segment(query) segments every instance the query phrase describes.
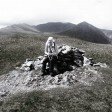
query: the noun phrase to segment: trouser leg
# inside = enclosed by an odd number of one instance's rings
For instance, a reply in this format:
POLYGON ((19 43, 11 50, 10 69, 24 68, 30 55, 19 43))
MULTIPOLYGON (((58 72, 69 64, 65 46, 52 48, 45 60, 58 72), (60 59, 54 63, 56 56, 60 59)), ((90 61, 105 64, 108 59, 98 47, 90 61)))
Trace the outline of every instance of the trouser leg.
POLYGON ((49 66, 50 73, 53 73, 55 64, 57 67, 57 57, 55 56, 54 55, 50 61, 50 68, 49 66))
POLYGON ((42 72, 45 73, 46 71, 46 65, 49 60, 48 57, 45 57, 43 61, 42 68, 42 72))
POLYGON ((49 62, 49 72, 52 73, 53 73, 54 66, 53 65, 53 59, 50 59, 49 62))

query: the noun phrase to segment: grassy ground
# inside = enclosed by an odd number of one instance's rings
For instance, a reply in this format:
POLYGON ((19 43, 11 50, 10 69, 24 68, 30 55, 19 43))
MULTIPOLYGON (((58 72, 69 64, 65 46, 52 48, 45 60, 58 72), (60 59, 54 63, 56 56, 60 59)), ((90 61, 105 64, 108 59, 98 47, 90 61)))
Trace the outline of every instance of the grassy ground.
POLYGON ((111 84, 112 86, 112 73, 111 75, 112 70, 110 69, 102 69, 104 77, 103 82, 97 82, 92 86, 90 87, 81 85, 75 86, 71 88, 67 89, 61 88, 56 88, 51 90, 41 91, 35 91, 28 93, 22 93, 15 96, 4 102, 1 102, 1 112, 111 112, 112 110, 112 89, 111 84), (107 73, 108 71, 108 75, 107 73))
MULTIPOLYGON (((40 55, 43 55, 44 51, 45 41, 46 41, 48 36, 39 36, 33 35, 17 34, 19 35, 14 35, 9 38, 5 39, 5 38, 0 39, 0 74, 2 74, 6 73, 11 70, 14 69, 15 66, 18 66, 25 61, 26 58, 30 58, 34 59, 40 55)), ((76 39, 65 37, 61 37, 56 35, 52 35, 54 36, 56 40, 58 45, 63 44, 67 44, 75 47, 80 48, 86 51, 87 58, 88 57, 92 57, 96 62, 100 61, 101 62, 105 62, 110 65, 111 65, 112 61, 112 45, 96 44, 91 43, 89 42, 83 41, 76 39)))
MULTIPOLYGON (((112 45, 95 44, 88 42, 83 41, 76 39, 64 37, 56 36, 58 35, 53 35, 56 39, 58 45, 61 44, 67 44, 85 50, 86 52, 87 57, 92 57, 97 62, 106 62, 110 67, 111 68, 101 69, 102 75, 104 81, 102 82, 97 82, 91 87, 81 85, 77 86, 75 86, 71 89, 58 88, 46 91, 35 91, 28 93, 22 93, 15 96, 5 101, 0 101, 0 112, 112 112, 112 69, 111 71, 112 63, 112 45)), ((38 55, 42 55, 44 50, 44 45, 47 38, 47 36, 26 36, 22 35, 17 38, 15 37, 18 35, 5 39, 1 39, 0 42, 0 74, 1 74, 5 73, 24 62, 26 58, 30 58, 35 59, 38 55)))
POLYGON ((43 53, 42 47, 45 42, 44 43, 45 39, 44 37, 24 37, 20 36, 22 37, 17 38, 19 37, 15 38, 17 37, 12 37, 5 39, 1 39, 0 42, 0 74, 6 73, 10 70, 14 69, 15 66, 18 66, 25 61, 26 58, 29 58, 36 59, 36 57, 39 57, 37 56, 43 53))
POLYGON ((80 40, 76 39, 69 38, 65 39, 67 37, 63 38, 65 37, 61 38, 61 43, 63 43, 79 48, 85 50, 85 54, 88 58, 92 58, 97 62, 107 63, 107 64, 111 66, 112 64, 112 45, 108 44, 109 45, 105 44, 97 44, 93 43, 80 40))

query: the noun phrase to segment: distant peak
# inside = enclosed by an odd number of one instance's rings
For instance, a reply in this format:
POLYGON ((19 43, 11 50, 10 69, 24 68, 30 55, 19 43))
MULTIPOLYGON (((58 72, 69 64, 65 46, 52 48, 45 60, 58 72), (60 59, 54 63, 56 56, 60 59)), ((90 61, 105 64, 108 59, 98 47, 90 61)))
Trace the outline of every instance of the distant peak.
POLYGON ((84 21, 80 23, 86 24, 90 24, 88 22, 84 21))
POLYGON ((52 24, 52 25, 57 24, 70 24, 75 25, 75 24, 68 22, 46 22, 48 23, 38 24, 41 25, 52 24))
POLYGON ((90 24, 85 21, 82 22, 77 25, 92 25, 90 24))
POLYGON ((77 26, 82 27, 89 27, 93 28, 94 27, 95 29, 95 26, 91 25, 91 24, 84 21, 84 22, 79 23, 77 26))
POLYGON ((14 24, 11 26, 31 26, 25 23, 21 23, 19 24, 14 24))

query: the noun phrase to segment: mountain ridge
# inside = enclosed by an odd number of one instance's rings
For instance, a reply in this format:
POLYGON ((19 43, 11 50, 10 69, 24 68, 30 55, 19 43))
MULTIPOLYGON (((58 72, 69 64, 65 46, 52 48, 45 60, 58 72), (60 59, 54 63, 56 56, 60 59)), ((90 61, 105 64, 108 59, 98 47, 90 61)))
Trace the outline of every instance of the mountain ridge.
POLYGON ((77 38, 87 41, 95 43, 99 43, 106 44, 110 43, 110 42, 107 36, 98 28, 86 22, 81 22, 83 23, 79 23, 76 27, 71 29, 67 31, 61 32, 59 34, 68 36, 77 38))
POLYGON ((34 29, 36 28, 32 26, 24 23, 22 24, 16 24, 9 26, 8 26, 4 28, 0 29, 0 33, 5 33, 3 34, 7 33, 5 34, 10 33, 19 33, 17 32, 22 33, 38 33, 40 32, 36 29, 34 29))
POLYGON ((68 22, 67 23, 57 22, 51 22, 43 24, 41 24, 34 26, 33 24, 33 26, 26 24, 16 24, 0 29, 0 36, 3 35, 9 35, 9 34, 11 35, 15 33, 16 35, 16 33, 33 34, 39 35, 40 33, 42 34, 47 33, 51 34, 49 33, 55 34, 67 36, 80 39, 91 42, 96 43, 106 44, 110 44, 111 39, 108 37, 108 33, 105 33, 104 30, 100 29, 84 21, 85 22, 82 22, 76 25, 68 22))
POLYGON ((108 38, 109 36, 109 38, 112 44, 112 30, 110 30, 102 29, 102 31, 108 38))
POLYGON ((35 26, 36 29, 42 32, 50 32, 55 33, 67 30, 72 28, 76 25, 71 23, 67 22, 69 23, 55 22, 49 22, 45 24, 42 24, 35 26))

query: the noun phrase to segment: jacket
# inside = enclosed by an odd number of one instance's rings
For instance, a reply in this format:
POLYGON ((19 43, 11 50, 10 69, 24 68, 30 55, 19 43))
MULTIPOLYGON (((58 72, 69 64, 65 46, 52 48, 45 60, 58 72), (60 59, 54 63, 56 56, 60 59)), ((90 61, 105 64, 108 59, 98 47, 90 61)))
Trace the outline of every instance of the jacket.
POLYGON ((58 51, 57 46, 55 42, 46 42, 45 47, 45 55, 57 55, 58 53, 58 51))

